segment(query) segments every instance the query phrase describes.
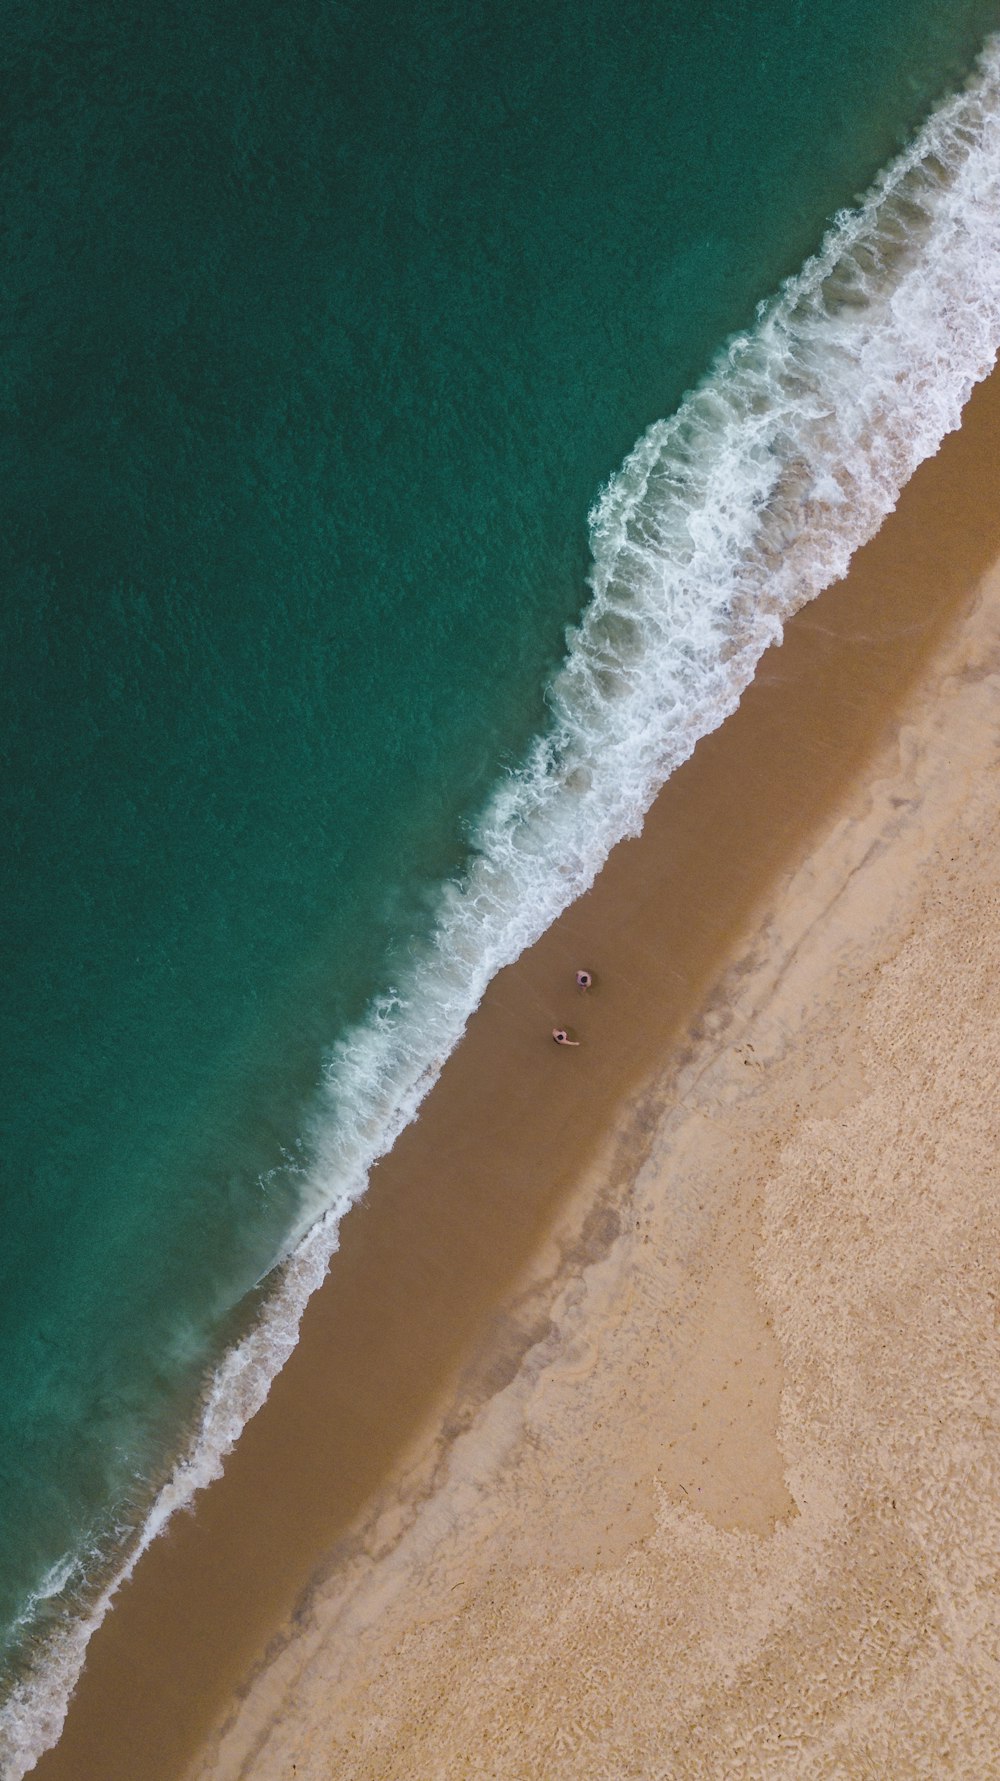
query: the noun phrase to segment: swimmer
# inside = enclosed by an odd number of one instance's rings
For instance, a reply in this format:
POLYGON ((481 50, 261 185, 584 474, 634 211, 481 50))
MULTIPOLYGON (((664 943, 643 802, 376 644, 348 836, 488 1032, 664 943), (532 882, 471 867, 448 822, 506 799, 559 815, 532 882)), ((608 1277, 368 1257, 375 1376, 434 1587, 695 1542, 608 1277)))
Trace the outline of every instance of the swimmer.
POLYGON ((580 1042, 571 1040, 566 1030, 558 1028, 552 1028, 552 1037, 556 1044, 562 1046, 578 1046, 580 1042))
POLYGON ((587 991, 592 987, 593 979, 591 973, 584 969, 579 969, 575 974, 575 980, 577 987, 580 991, 587 991))

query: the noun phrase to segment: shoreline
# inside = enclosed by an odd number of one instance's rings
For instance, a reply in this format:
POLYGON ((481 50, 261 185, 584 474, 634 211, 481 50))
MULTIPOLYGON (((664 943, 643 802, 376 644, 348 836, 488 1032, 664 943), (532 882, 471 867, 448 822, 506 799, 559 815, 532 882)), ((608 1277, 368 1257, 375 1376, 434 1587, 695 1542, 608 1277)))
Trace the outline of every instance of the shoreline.
POLYGON ((765 1777, 994 1773, 1000 1752, 993 1702, 1000 1633, 1000 1438, 996 1074, 1000 1063, 997 779, 1000 766, 1000 562, 968 619, 807 858, 785 876, 712 998, 686 1060, 649 1084, 640 1102, 655 1130, 608 1251, 577 1278, 565 1272, 548 1333, 515 1376, 456 1438, 405 1532, 375 1528, 368 1553, 317 1590, 284 1648, 275 1651, 188 1781, 236 1781, 291 1772, 305 1781, 535 1776, 765 1777))
POLYGON ((575 1268, 607 1252, 617 1218, 617 1197, 653 1137, 635 1103, 641 1084, 684 1035, 775 881, 808 854, 813 835, 891 728, 906 691, 962 611, 1000 543, 990 465, 1000 456, 1000 394, 996 376, 973 395, 964 426, 914 478, 882 533, 858 556, 849 576, 790 622, 782 649, 768 653, 736 716, 705 740, 660 795, 641 840, 620 845, 596 885, 524 958, 496 979, 424 1110, 374 1176, 367 1198, 348 1216, 329 1280, 307 1311, 299 1347, 227 1464, 226 1475, 148 1551, 95 1640, 60 1743, 35 1768, 41 1778, 176 1777, 274 1627, 280 1627, 319 1568, 342 1563, 382 1491, 397 1497, 400 1472, 431 1463, 440 1406, 464 1398, 459 1427, 515 1376, 522 1356, 545 1331, 569 1202, 608 1133, 626 1128, 620 1153, 588 1220, 576 1212, 575 1268), (573 1015, 585 1044, 568 1058, 555 1051, 548 1029, 573 1015), (597 976, 594 997, 572 1001, 565 992, 579 963, 597 976))

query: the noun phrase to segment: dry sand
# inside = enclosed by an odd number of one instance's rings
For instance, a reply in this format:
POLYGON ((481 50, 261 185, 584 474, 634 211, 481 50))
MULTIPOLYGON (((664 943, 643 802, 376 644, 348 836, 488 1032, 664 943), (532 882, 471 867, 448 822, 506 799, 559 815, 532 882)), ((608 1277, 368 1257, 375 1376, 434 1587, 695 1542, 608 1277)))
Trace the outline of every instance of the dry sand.
POLYGON ((348 1219, 328 1283, 309 1309, 300 1346, 215 1487, 148 1552, 95 1642, 60 1745, 37 1766, 42 1781, 175 1781, 200 1744, 192 1778, 469 1778, 1000 1774, 997 1690, 996 1289, 1000 1256, 989 1191, 996 1133, 996 767, 1000 718, 1000 576, 981 577, 1000 554, 1000 384, 994 377, 848 577, 797 618, 731 719, 666 786, 640 841, 619 848, 592 892, 494 986, 431 1099, 348 1219), (547 1036, 556 1019, 577 1024, 582 1049, 560 1054, 547 1036), (594 969, 594 992, 575 997, 572 969, 594 969))
POLYGON ((201 1777, 363 1777, 381 1781, 505 1778, 984 1776, 1000 1774, 1000 1207, 998 1200, 1000 1018, 997 769, 1000 764, 1000 570, 933 678, 807 861, 779 889, 750 945, 720 984, 685 1060, 648 1086, 634 1115, 656 1126, 618 1237, 604 1258, 564 1283, 547 1337, 454 1445, 403 1539, 387 1513, 365 1556, 315 1596, 298 1634, 262 1673, 201 1777))

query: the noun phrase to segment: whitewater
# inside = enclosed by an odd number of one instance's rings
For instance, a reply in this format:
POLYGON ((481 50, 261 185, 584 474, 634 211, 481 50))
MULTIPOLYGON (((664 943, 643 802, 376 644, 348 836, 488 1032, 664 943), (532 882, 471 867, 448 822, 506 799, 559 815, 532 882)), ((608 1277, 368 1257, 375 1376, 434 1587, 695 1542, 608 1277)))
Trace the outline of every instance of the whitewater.
MULTIPOLYGON (((43 1645, 0 1716, 0 1770, 18 1781, 58 1737, 88 1643, 138 1559, 173 1514, 213 1478, 295 1345, 303 1308, 324 1277, 344 1214, 364 1191, 371 1169, 415 1115, 495 973, 516 958, 590 885, 616 842, 638 832, 657 790, 706 735, 734 710, 762 655, 791 615, 845 573, 852 554, 876 532, 914 470, 957 425, 972 388, 992 369, 1000 342, 1000 40, 989 42, 966 89, 945 102, 855 208, 837 214, 818 252, 720 353, 709 373, 672 416, 647 430, 591 511, 590 600, 548 694, 550 719, 523 766, 501 782, 473 832, 465 875, 442 888, 432 939, 415 951, 401 980, 331 1052, 313 1114, 312 1168, 303 1183, 299 1222, 271 1275, 261 1317, 211 1378, 191 1441, 109 1581, 43 1645)), ((66 1554, 34 1601, 84 1593, 98 1554, 66 1554)))

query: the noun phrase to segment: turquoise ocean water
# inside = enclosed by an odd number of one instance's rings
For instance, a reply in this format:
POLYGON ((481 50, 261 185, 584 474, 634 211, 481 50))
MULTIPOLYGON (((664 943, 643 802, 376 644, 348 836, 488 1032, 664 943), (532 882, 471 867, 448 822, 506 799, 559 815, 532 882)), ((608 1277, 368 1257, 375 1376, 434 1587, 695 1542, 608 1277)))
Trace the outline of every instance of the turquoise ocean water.
MULTIPOLYGON (((2 354, 3 924, 0 1367, 0 1630, 11 1772, 43 1739, 74 1661, 52 1645, 127 1551, 209 1404, 221 1451, 293 1338, 299 1299, 227 1373, 222 1357, 259 1322, 260 1280, 325 1210, 344 1205, 421 1094, 489 975, 580 889, 671 764, 734 698, 732 624, 747 674, 784 612, 831 576, 895 498, 909 446, 869 455, 862 489, 818 392, 831 365, 857 398, 856 435, 882 426, 886 407, 863 410, 895 326, 907 368, 936 325, 913 294, 881 303, 933 247, 959 160, 994 153, 977 134, 993 100, 922 158, 923 198, 875 195, 863 227, 889 233, 837 271, 853 225, 841 222, 821 281, 754 316, 967 75, 1000 14, 996 0, 758 0, 758 4, 390 4, 111 5, 10 7, 2 55, 2 354), (648 748, 604 680, 675 653, 650 706, 682 739, 648 748), (746 564, 766 560, 791 578, 784 603, 756 599, 746 564), (693 409, 678 406, 738 330, 741 340, 693 409), (545 879, 554 834, 571 866, 562 889, 545 879), (732 546, 741 566, 715 600, 715 566, 732 546), (689 523, 693 510, 730 525, 725 540, 689 523), (591 854, 572 827, 590 796, 591 854), (627 804, 599 805, 606 767, 627 804)), ((945 260, 958 280, 946 314, 972 317, 944 372, 930 345, 919 407, 931 451, 995 347, 973 264, 955 256, 961 213, 945 260)), ((978 161, 961 204, 992 203, 978 161)), ((323 1268, 292 1261, 302 1293, 323 1268)))

